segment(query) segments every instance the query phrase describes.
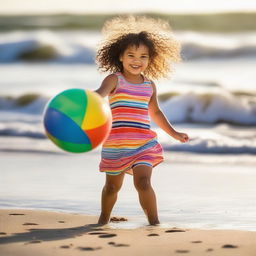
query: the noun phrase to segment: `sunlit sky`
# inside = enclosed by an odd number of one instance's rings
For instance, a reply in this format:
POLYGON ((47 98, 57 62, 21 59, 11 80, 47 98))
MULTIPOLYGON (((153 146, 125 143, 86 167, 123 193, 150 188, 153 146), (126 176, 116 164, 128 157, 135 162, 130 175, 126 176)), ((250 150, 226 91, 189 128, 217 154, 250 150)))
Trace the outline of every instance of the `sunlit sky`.
POLYGON ((34 14, 39 13, 56 13, 60 12, 77 13, 106 13, 117 12, 115 13, 130 12, 155 11, 173 13, 191 13, 214 12, 237 11, 256 11, 256 0, 24 0, 26 1, 18 0, 0 0, 0 13, 11 14, 19 14, 30 13, 34 14))

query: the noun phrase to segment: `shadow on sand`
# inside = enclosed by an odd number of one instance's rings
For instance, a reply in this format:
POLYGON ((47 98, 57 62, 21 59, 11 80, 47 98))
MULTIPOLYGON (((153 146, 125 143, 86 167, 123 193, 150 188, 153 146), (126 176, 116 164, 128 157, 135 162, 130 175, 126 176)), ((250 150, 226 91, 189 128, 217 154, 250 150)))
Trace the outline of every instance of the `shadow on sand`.
POLYGON ((0 237, 0 244, 3 244, 19 242, 29 242, 33 243, 33 241, 36 242, 51 241, 65 239, 72 238, 86 234, 87 234, 92 231, 91 235, 100 233, 103 234, 107 235, 109 233, 103 232, 93 232, 94 231, 99 231, 103 230, 101 225, 95 224, 88 224, 88 225, 69 228, 51 229, 28 229, 28 232, 22 233, 15 233, 9 236, 5 237, 0 237))

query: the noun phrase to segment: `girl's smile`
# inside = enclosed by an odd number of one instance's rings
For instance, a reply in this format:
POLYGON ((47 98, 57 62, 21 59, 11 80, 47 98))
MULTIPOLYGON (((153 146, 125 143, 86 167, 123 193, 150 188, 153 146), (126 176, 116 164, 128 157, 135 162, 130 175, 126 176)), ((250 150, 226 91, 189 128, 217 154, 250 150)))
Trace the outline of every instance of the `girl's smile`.
POLYGON ((149 52, 148 47, 142 44, 141 43, 138 47, 134 45, 129 47, 124 51, 123 55, 120 56, 120 61, 122 62, 123 68, 123 73, 132 76, 130 75, 135 76, 139 75, 143 72, 145 71, 148 66, 149 62, 149 52))

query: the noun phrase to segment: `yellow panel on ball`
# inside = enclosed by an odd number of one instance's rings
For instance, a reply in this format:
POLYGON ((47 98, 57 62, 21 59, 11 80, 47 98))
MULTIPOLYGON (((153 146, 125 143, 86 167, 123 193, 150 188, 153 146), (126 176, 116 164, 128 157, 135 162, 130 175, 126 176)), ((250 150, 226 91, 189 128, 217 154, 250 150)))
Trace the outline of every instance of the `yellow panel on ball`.
POLYGON ((84 119, 82 125, 82 129, 85 130, 89 130, 104 125, 107 121, 110 116, 111 116, 111 112, 109 107, 107 103, 95 92, 87 90, 86 89, 87 103, 87 107, 84 119))

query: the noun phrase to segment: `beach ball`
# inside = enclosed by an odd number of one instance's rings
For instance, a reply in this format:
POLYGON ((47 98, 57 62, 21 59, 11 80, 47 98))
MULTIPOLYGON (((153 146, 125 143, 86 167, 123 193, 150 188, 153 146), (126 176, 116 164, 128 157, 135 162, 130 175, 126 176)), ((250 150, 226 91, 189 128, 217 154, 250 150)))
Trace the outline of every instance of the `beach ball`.
POLYGON ((51 99, 45 108, 43 120, 46 134, 51 141, 63 150, 74 153, 80 153, 89 151, 93 149, 103 142, 104 142, 110 131, 112 123, 112 117, 109 105, 102 97, 95 92, 86 89, 69 89, 60 93, 51 99))

